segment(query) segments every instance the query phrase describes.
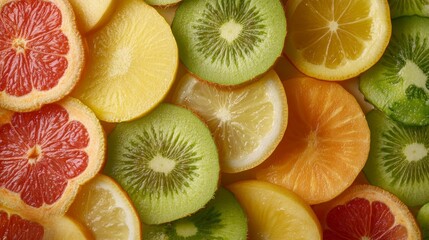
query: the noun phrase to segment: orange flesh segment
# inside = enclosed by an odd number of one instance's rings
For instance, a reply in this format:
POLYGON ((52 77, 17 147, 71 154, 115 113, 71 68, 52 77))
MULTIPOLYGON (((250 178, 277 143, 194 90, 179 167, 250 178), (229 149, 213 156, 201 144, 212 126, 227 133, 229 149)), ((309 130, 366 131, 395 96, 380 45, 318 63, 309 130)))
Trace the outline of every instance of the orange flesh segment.
POLYGON ((8 214, 7 212, 0 209, 0 239, 26 239, 39 240, 43 239, 44 231, 44 227, 38 223, 27 220, 22 218, 18 215, 14 214, 8 214))

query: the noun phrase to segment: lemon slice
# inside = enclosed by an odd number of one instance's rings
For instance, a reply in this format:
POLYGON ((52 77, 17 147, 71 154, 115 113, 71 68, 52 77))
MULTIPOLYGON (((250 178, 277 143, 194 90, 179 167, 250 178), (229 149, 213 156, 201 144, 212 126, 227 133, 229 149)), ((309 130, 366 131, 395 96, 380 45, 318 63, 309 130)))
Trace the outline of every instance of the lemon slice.
POLYGON ((120 1, 109 22, 100 29, 88 36, 89 56, 89 63, 83 77, 73 93, 74 96, 82 101, 94 111, 99 119, 108 122, 119 122, 131 120, 139 117, 151 110, 161 102, 171 87, 176 75, 178 63, 178 52, 177 45, 168 23, 154 8, 139 0, 120 1))
POLYGON ((298 69, 307 75, 315 78, 329 80, 345 80, 356 76, 368 69, 380 59, 389 42, 391 34, 391 25, 388 0, 364 0, 360 1, 348 0, 341 1, 325 0, 316 1, 312 0, 289 0, 286 4, 286 14, 288 22, 288 33, 285 43, 285 51, 288 57, 298 69))
POLYGON ((137 214, 128 196, 114 180, 107 176, 99 174, 83 186, 69 210, 68 214, 82 223, 92 232, 96 239, 113 240, 128 240, 141 239, 141 225, 137 214))
POLYGON ((214 85, 199 80, 189 74, 185 75, 178 84, 172 101, 178 104, 183 105, 193 110, 205 120, 219 145, 221 167, 223 172, 240 172, 251 168, 263 162, 273 151, 282 138, 287 126, 287 103, 285 91, 279 78, 274 71, 270 71, 257 81, 241 88, 218 88, 214 85))

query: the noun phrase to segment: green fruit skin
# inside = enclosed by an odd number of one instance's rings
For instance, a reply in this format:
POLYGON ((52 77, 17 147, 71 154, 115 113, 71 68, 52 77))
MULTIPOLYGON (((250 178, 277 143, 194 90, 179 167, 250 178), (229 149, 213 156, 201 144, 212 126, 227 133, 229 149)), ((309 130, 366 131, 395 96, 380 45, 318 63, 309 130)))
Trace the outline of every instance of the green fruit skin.
POLYGON ((423 240, 429 240, 429 203, 427 203, 421 207, 417 214, 417 221, 419 224, 422 232, 423 240))
POLYGON ((391 13, 391 18, 396 18, 404 16, 411 16, 416 15, 424 17, 428 17, 429 15, 429 2, 426 0, 389 0, 390 11, 391 13))

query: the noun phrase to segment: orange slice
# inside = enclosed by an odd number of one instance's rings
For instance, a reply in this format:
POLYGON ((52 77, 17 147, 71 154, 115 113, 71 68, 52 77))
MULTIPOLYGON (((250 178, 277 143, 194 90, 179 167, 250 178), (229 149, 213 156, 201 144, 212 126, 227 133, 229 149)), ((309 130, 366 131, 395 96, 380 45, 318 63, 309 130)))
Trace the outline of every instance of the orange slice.
POLYGON ((362 169, 367 159, 370 145, 370 132, 363 112, 355 98, 337 83, 333 82, 326 82, 309 78, 295 78, 284 81, 284 84, 289 105, 289 120, 288 127, 282 141, 273 153, 256 171, 256 177, 285 187, 295 192, 310 204, 314 204, 330 200, 350 186, 362 169))
POLYGON ((288 33, 285 43, 285 52, 296 67, 305 74, 319 79, 332 80, 345 80, 356 76, 368 69, 380 59, 389 42, 391 34, 391 25, 388 0, 364 0, 360 1, 348 0, 339 1, 329 0, 288 0, 285 7, 288 24, 288 33))
POLYGON ((39 0, 34 1, 14 0, 0 0, 0 107, 15 111, 29 111, 38 109, 44 104, 51 103, 59 100, 69 93, 75 85, 80 77, 84 62, 84 54, 82 40, 76 26, 74 13, 68 1, 58 0, 45 1, 39 0))
POLYGON ((105 148, 105 138, 101 126, 94 113, 79 101, 71 98, 67 98, 59 102, 42 106, 40 110, 23 113, 16 113, 0 109, 1 120, 0 125, 0 196, 0 205, 19 211, 26 212, 30 217, 49 218, 53 215, 60 215, 65 213, 77 192, 79 186, 94 176, 99 170, 104 162, 105 148))
POLYGON ((69 210, 68 214, 82 223, 90 230, 96 239, 110 240, 130 240, 141 239, 141 225, 136 211, 126 192, 111 178, 101 174, 99 174, 94 178, 83 186, 69 210))
POLYGON ((393 239, 410 240, 417 240, 421 239, 421 234, 417 223, 414 217, 408 208, 394 195, 378 187, 370 185, 355 185, 348 189, 338 197, 326 203, 315 206, 314 209, 320 221, 323 231, 324 239, 330 240, 339 239, 370 239, 389 240, 393 239))
POLYGON ((248 239, 262 240, 267 239, 283 239, 306 240, 311 239, 313 240, 322 239, 320 226, 317 218, 310 206, 306 203, 294 193, 286 189, 270 183, 255 180, 237 182, 227 187, 233 193, 241 205, 245 209, 248 219, 248 239))

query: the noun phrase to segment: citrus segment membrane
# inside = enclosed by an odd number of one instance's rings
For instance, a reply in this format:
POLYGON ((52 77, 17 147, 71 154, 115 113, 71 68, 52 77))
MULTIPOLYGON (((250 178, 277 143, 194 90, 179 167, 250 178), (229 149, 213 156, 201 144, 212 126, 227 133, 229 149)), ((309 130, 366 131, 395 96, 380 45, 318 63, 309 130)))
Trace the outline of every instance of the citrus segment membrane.
POLYGON ((68 210, 67 214, 78 220, 88 228, 96 239, 110 240, 130 240, 141 239, 141 225, 136 211, 126 192, 111 178, 101 174, 99 174, 82 186, 73 203, 68 210))
POLYGON ((329 0, 318 1, 308 0, 291 0, 286 3, 286 14, 288 22, 288 33, 285 43, 285 53, 295 66, 306 75, 320 79, 331 80, 345 80, 359 75, 377 62, 387 46, 391 33, 391 27, 388 2, 384 0, 369 0, 359 1, 349 0, 345 1, 329 0))
POLYGON ((429 67, 428 63, 429 57, 429 19, 415 16, 399 18, 392 21, 393 27, 392 37, 384 55, 376 65, 360 76, 360 89, 368 101, 395 120, 402 122, 408 125, 425 125, 429 124, 429 83, 428 79, 429 75, 429 67))
POLYGON ((2 196, 0 204, 13 209, 28 212, 30 216, 45 217, 63 214, 73 199, 79 185, 95 175, 104 161, 104 136, 101 126, 93 113, 85 106, 76 99, 67 98, 60 102, 45 105, 39 110, 23 113, 18 113, 2 110, 3 117, 0 123, 0 192, 2 196))
POLYGON ((40 224, 36 222, 28 220, 24 218, 17 214, 11 213, 0 208, 0 239, 16 239, 20 238, 21 239, 42 240, 44 235, 44 227, 40 224))
POLYGON ((377 110, 373 110, 366 115, 371 133, 371 146, 368 159, 363 170, 369 182, 391 192, 409 206, 418 206, 429 202, 429 191, 428 187, 429 181, 429 158, 428 154, 429 150, 429 126, 415 127, 417 126, 407 126, 391 119, 381 112, 377 110))
POLYGON ((271 71, 266 74, 258 81, 238 89, 220 89, 213 85, 199 80, 189 74, 185 75, 178 84, 173 97, 173 102, 187 107, 191 109, 201 116, 208 125, 216 140, 219 147, 221 166, 223 172, 237 172, 252 168, 265 160, 273 151, 282 138, 287 126, 287 101, 283 86, 275 71, 271 71))
POLYGON ((170 104, 162 103, 147 115, 134 121, 118 124, 108 137, 108 159, 105 170, 106 174, 113 177, 124 189, 129 195, 139 213, 141 220, 146 224, 159 224, 176 220, 195 212, 204 206, 213 196, 218 184, 220 170, 217 149, 213 138, 207 126, 195 115, 189 110, 170 104))
POLYGON ((389 5, 392 19, 393 18, 397 18, 403 16, 409 16, 416 15, 424 17, 428 17, 429 15, 429 1, 427 0, 411 0, 413 1, 407 0, 390 0, 388 1, 389 5))
POLYGON ((236 85, 252 79, 267 71, 281 54, 286 33, 286 20, 282 5, 279 0, 188 0, 182 2, 177 10, 172 26, 172 30, 178 44, 180 59, 189 70, 200 78, 215 83, 225 85, 236 85))
POLYGON ((162 101, 174 81, 178 64, 178 52, 176 43, 170 27, 163 17, 159 15, 154 8, 139 0, 130 0, 126 1, 120 1, 109 22, 100 29, 88 35, 89 57, 89 63, 84 75, 72 95, 79 99, 91 108, 100 120, 108 122, 118 122, 131 120, 146 114, 162 101))
POLYGON ((75 23, 73 12, 67 1, 61 1, 57 0, 49 1, 36 0, 36 1, 13 0, 0 2, 0 107, 15 111, 29 111, 38 109, 44 104, 55 102, 69 93, 75 85, 80 76, 84 61, 83 44, 75 23))

